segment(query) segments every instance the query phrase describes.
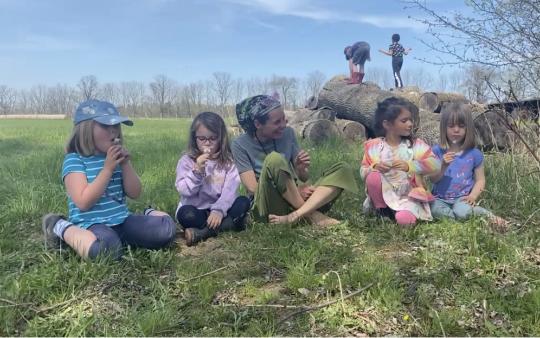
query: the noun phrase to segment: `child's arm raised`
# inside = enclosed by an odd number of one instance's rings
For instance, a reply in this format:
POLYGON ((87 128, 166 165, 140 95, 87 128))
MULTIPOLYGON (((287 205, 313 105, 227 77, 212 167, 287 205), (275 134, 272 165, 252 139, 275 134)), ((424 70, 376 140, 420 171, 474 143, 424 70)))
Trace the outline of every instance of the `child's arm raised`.
POLYGON ((202 186, 205 173, 198 171, 194 161, 185 154, 179 161, 177 166, 176 173, 176 178, 175 185, 179 193, 183 196, 192 196, 196 195, 202 186))
POLYGON ((122 174, 123 186, 124 191, 128 197, 132 199, 136 199, 140 196, 142 189, 141 181, 139 177, 132 166, 129 158, 125 158, 127 159, 121 163, 122 174))
MULTIPOLYGON (((447 151, 447 152, 442 155, 442 160, 441 167, 440 171, 439 171, 434 174, 429 175, 430 179, 433 183, 436 183, 440 181, 444 175, 450 164, 454 161, 456 153, 447 151)), ((440 158, 439 152, 437 157, 440 158)))
POLYGON ((415 143, 413 147, 413 159, 407 163, 408 165, 408 172, 412 174, 429 175, 437 173, 441 170, 441 164, 440 160, 436 157, 432 150, 430 146, 420 139, 416 139, 415 143))
POLYGON ((121 155, 121 147, 110 147, 107 153, 103 169, 99 173, 92 183, 88 183, 86 174, 81 172, 74 172, 67 174, 64 178, 64 182, 67 192, 78 208, 82 211, 86 211, 92 208, 99 199, 104 193, 116 167, 116 166, 120 164, 124 158, 121 155))
POLYGON ((392 53, 389 51, 383 49, 379 49, 379 53, 380 52, 386 55, 391 56, 392 56, 392 53))

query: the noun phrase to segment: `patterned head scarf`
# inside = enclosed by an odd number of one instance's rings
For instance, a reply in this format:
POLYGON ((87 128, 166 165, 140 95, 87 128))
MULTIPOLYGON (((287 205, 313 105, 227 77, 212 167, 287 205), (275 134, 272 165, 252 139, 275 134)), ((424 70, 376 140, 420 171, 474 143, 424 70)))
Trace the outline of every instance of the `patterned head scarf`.
POLYGON ((248 133, 252 133, 256 131, 256 128, 254 123, 255 119, 262 117, 266 115, 273 110, 281 107, 280 101, 268 95, 258 95, 245 99, 236 105, 236 113, 239 125, 248 133))

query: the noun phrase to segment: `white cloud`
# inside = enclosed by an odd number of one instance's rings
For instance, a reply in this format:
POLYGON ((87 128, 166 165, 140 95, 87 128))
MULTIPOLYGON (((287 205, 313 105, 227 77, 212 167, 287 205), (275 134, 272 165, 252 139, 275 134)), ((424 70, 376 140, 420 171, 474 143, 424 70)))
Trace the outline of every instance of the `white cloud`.
POLYGON ((278 31, 280 28, 277 26, 255 18, 252 18, 251 21, 255 23, 255 24, 264 28, 266 28, 273 31, 278 31))
POLYGON ((422 24, 406 16, 392 16, 370 15, 351 15, 350 12, 341 11, 333 9, 331 10, 318 6, 311 0, 221 0, 224 2, 232 3, 275 15, 293 16, 318 21, 339 21, 363 23, 369 24, 381 28, 404 28, 419 29, 423 28, 422 24))

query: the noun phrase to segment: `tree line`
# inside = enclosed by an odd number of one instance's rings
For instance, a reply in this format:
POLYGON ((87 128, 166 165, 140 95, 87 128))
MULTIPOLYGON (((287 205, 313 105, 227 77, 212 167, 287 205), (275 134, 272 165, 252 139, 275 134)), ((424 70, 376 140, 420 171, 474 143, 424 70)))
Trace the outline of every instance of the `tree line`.
MULTIPOLYGON (((94 75, 83 76, 75 86, 60 84, 53 86, 37 85, 27 89, 15 89, 5 85, 0 85, 0 114, 65 114, 69 116, 80 101, 90 99, 100 99, 109 101, 117 105, 124 114, 134 117, 158 117, 162 118, 179 117, 192 117, 199 112, 208 110, 221 112, 225 116, 234 115, 234 105, 245 97, 260 94, 269 94, 278 95, 286 109, 293 110, 303 106, 309 97, 318 95, 328 77, 320 71, 313 71, 303 78, 274 75, 266 78, 256 77, 247 79, 237 78, 226 72, 215 72, 210 79, 184 83, 162 74, 155 76, 152 82, 129 81, 116 83, 100 83, 94 75)), ((424 91, 441 91, 460 92, 470 99, 479 102, 489 101, 492 95, 484 79, 489 78, 494 81, 502 82, 506 81, 507 72, 496 72, 480 65, 472 65, 449 73, 439 72, 430 72, 421 68, 404 69, 402 76, 405 84, 417 86, 424 91)), ((392 88, 393 79, 390 69, 372 67, 367 69, 366 80, 377 83, 381 88, 392 88)))

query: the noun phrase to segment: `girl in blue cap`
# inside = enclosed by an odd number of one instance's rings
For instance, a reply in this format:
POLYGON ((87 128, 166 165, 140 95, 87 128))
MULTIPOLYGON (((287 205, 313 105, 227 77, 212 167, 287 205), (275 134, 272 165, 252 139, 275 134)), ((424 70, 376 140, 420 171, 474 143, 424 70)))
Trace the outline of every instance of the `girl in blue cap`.
POLYGON ((130 154, 122 144, 121 122, 130 126, 134 123, 126 117, 121 116, 112 103, 95 100, 89 100, 80 104, 74 115, 74 128, 67 144, 63 165, 62 174, 68 197, 69 217, 66 221, 62 215, 49 214, 44 217, 42 225, 45 237, 46 246, 50 248, 59 248, 64 241, 82 257, 93 259, 100 255, 108 255, 118 260, 122 255, 123 244, 152 249, 167 247, 174 240, 176 229, 173 219, 165 213, 149 209, 145 210, 144 215, 133 215, 127 210, 126 196, 135 199, 141 195, 141 182, 130 162, 130 154))

